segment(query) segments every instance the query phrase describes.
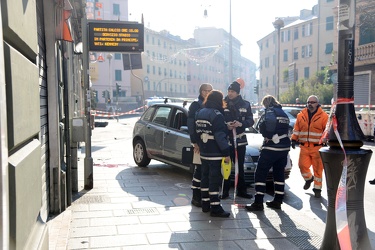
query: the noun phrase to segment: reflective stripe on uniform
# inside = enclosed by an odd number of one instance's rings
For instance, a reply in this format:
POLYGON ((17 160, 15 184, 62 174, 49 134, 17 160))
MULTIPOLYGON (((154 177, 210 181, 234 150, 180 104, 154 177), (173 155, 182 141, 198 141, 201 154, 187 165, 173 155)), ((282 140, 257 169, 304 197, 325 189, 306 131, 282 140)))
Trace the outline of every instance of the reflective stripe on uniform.
POLYGON ((255 185, 264 186, 266 186, 266 183, 260 182, 256 182, 255 185))
POLYGON ((221 157, 217 156, 219 157, 206 157, 201 155, 201 159, 208 160, 222 160, 223 157, 219 156, 221 157))
POLYGON ((285 185, 285 183, 283 182, 276 182, 275 180, 274 184, 279 185, 285 185))

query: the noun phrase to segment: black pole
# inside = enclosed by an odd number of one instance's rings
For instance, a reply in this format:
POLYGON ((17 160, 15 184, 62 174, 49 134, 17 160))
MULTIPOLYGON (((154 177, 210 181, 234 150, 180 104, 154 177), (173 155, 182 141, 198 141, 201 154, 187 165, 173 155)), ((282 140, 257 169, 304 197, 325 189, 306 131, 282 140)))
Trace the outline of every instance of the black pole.
POLYGON ((364 211, 363 199, 365 179, 372 152, 371 150, 360 149, 363 145, 364 136, 356 118, 354 106, 354 79, 355 17, 356 0, 339 0, 338 21, 338 75, 336 108, 333 116, 337 121, 337 130, 339 138, 335 135, 334 126, 330 128, 328 139, 329 148, 321 148, 320 152, 324 166, 327 188, 328 202, 326 226, 322 244, 320 249, 327 249, 331 250, 340 249, 340 242, 337 235, 336 214, 336 197, 341 177, 345 180, 346 196, 346 218, 350 237, 351 249, 371 249, 371 245, 368 237, 364 211), (342 141, 347 160, 347 173, 342 175, 344 167, 343 165, 345 156, 338 139, 342 141))
MULTIPOLYGON (((69 63, 67 62, 67 58, 63 57, 63 72, 64 96, 63 101, 64 99, 64 130, 66 157, 65 155, 66 163, 66 186, 67 202, 67 206, 70 206, 72 201, 72 183, 71 179, 72 175, 71 160, 71 154, 70 123, 69 100, 69 82, 68 71, 69 63)), ((63 41, 62 44, 63 54, 68 52, 67 43, 63 41)))

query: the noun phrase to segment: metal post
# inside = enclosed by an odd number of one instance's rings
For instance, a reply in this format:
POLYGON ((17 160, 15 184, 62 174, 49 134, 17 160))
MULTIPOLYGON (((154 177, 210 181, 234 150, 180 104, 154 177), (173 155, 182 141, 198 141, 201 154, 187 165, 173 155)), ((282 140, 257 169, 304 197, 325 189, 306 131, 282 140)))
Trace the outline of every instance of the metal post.
POLYGON ((85 106, 86 122, 85 127, 86 125, 85 132, 85 148, 84 171, 84 189, 88 190, 93 188, 93 160, 91 154, 91 130, 90 121, 91 105, 90 100, 87 96, 90 94, 89 77, 89 66, 88 61, 89 63, 88 42, 88 33, 87 20, 85 14, 82 18, 82 28, 83 58, 83 74, 84 88, 85 92, 84 94, 85 106))
POLYGON ((109 86, 109 98, 111 101, 112 103, 113 99, 112 82, 111 64, 111 58, 112 60, 113 56, 110 52, 108 55, 107 53, 108 64, 109 62, 108 66, 109 80, 108 78, 109 84, 108 82, 109 86))
POLYGON ((341 149, 338 137, 335 135, 333 125, 329 132, 329 138, 328 145, 331 147, 319 149, 323 161, 326 178, 328 198, 328 202, 326 226, 321 249, 338 249, 345 244, 348 249, 371 249, 371 245, 369 240, 364 213, 364 204, 363 200, 365 179, 372 151, 361 149, 363 145, 364 136, 357 121, 354 108, 354 56, 355 16, 356 0, 339 0, 338 23, 338 66, 337 103, 336 110, 333 117, 337 119, 337 129, 339 137, 341 138, 347 159, 347 173, 343 165, 344 151, 341 149), (336 212, 341 215, 337 217, 341 220, 348 220, 339 224, 339 228, 336 222, 336 212), (343 199, 343 207, 336 205, 337 199, 340 203, 343 199), (348 231, 348 237, 342 237, 341 234, 348 231), (351 246, 348 246, 348 241, 350 241, 351 246), (340 192, 338 192, 340 183, 340 192), (338 238, 338 230, 340 234, 338 238))
POLYGON ((280 72, 280 41, 281 43, 280 35, 280 31, 283 26, 284 28, 284 22, 282 19, 278 18, 273 24, 275 28, 277 31, 277 39, 276 50, 277 48, 276 56, 277 56, 276 60, 277 64, 276 69, 276 79, 275 94, 277 98, 277 100, 280 100, 279 91, 280 93, 280 76, 279 78, 280 72))

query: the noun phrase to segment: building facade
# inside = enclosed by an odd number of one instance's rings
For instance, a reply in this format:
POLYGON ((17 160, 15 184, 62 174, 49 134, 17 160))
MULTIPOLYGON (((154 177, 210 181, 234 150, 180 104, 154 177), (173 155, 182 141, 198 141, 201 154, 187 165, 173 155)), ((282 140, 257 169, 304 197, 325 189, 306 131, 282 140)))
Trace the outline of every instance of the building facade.
POLYGON ((1 159, 0 166, 1 174, 0 189, 2 196, 0 207, 0 249, 48 249, 48 231, 47 222, 50 217, 63 211, 72 202, 72 191, 78 188, 71 177, 77 166, 76 152, 77 146, 70 135, 70 123, 73 117, 83 116, 83 93, 81 81, 81 52, 76 50, 76 46, 81 40, 81 21, 84 14, 85 1, 77 0, 61 0, 57 1, 39 0, 26 2, 6 0, 1 2, 0 55, 0 93, 1 97, 0 114, 0 126, 1 140, 0 147, 1 159))
MULTIPOLYGON (((260 40, 258 42, 260 50, 260 64, 259 95, 263 96, 267 94, 277 95, 283 93, 300 79, 308 78, 320 70, 329 65, 332 59, 331 54, 333 49, 321 52, 319 44, 326 44, 327 41, 333 43, 334 37, 322 33, 323 28, 320 22, 318 4, 310 10, 301 10, 299 17, 289 17, 279 18, 283 21, 281 27, 260 40)), ((324 11, 331 8, 325 5, 324 11)))

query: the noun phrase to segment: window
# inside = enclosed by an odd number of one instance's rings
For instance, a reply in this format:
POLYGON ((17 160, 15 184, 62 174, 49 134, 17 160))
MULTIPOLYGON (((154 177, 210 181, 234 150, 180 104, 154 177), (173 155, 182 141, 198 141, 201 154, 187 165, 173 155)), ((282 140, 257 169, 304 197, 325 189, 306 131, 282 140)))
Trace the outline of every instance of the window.
POLYGON ((168 119, 171 108, 167 107, 159 107, 158 110, 157 110, 152 122, 162 125, 166 126, 167 124, 168 119))
POLYGON ((298 40, 299 34, 299 28, 297 27, 295 27, 294 32, 294 40, 298 40))
POLYGON ((265 68, 269 68, 269 57, 268 57, 266 58, 265 59, 265 68))
POLYGON ((286 42, 290 41, 290 30, 284 30, 286 31, 282 31, 281 34, 281 42, 286 42))
POLYGON ((330 17, 326 17, 326 30, 333 30, 334 28, 334 21, 333 23, 334 19, 333 16, 328 16, 330 17))
POLYGON ((307 45, 309 46, 302 46, 301 55, 302 58, 309 57, 313 56, 312 55, 312 45, 307 45))
POLYGON ((331 54, 333 50, 333 43, 326 43, 325 54, 331 54))
POLYGON ((122 81, 122 70, 115 70, 115 81, 122 81))
POLYGON ((294 60, 298 60, 298 48, 294 48, 293 58, 294 60))
POLYGON ((157 67, 153 66, 153 73, 155 76, 156 72, 156 68, 157 67))
POLYGON ((373 18, 368 18, 368 16, 366 15, 361 15, 360 18, 360 22, 361 24, 359 30, 359 45, 362 45, 375 42, 375 28, 373 22, 372 23, 373 18))
POLYGON ((147 72, 149 75, 150 71, 150 65, 147 65, 147 72))
POLYGON ((120 16, 120 5, 118 4, 113 4, 113 15, 120 16))
POLYGON ((304 37, 313 35, 312 34, 313 27, 312 23, 308 23, 310 24, 306 24, 302 25, 302 36, 304 37))
POLYGON ((327 4, 329 2, 333 2, 335 0, 326 0, 327 4))
POLYGON ((287 49, 283 51, 283 61, 286 62, 288 61, 288 50, 287 49))
POLYGON ((115 53, 114 56, 115 60, 121 60, 122 58, 121 59, 121 54, 119 53, 115 53))
POLYGON ((305 79, 309 78, 309 67, 305 67, 304 70, 304 78, 307 78, 305 79))

